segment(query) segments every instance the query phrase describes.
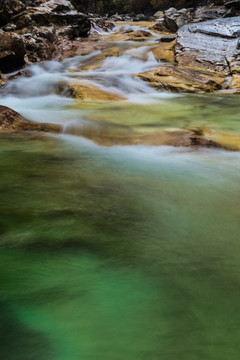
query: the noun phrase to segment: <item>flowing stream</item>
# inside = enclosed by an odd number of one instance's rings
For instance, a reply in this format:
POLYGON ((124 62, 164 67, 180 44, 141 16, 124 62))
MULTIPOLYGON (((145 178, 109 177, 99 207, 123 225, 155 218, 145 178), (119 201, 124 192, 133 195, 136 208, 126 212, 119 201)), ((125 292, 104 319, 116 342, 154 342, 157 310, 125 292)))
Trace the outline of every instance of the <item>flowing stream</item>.
POLYGON ((160 146, 136 142, 143 136, 166 130, 205 128, 236 135, 240 133, 240 107, 238 97, 217 95, 178 95, 157 92, 134 75, 160 66, 149 49, 152 39, 145 42, 108 42, 110 51, 117 46, 121 55, 102 58, 100 50, 87 55, 30 66, 26 70, 28 76, 10 80, 1 93, 0 104, 11 107, 33 121, 63 124, 64 130, 60 135, 24 133, 1 135, 0 148, 1 199, 0 206, 0 278, 0 359, 15 360, 203 360, 238 360, 240 351, 239 335, 240 315, 240 186, 240 153, 213 149, 160 146), (82 101, 71 98, 64 85, 78 82, 121 97, 123 101, 82 101))

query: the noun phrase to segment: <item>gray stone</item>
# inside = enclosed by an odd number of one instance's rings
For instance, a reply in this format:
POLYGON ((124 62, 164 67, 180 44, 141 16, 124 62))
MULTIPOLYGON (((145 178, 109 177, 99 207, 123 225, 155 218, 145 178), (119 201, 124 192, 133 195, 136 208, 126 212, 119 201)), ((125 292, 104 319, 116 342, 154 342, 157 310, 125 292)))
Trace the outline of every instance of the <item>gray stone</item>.
POLYGON ((154 18, 156 19, 160 19, 164 17, 164 12, 162 11, 158 11, 154 14, 154 18))
POLYGON ((179 29, 177 34, 176 55, 176 59, 179 65, 193 69, 201 69, 207 71, 227 74, 238 71, 240 67, 240 51, 239 47, 240 27, 240 17, 236 17, 232 18, 225 18, 203 22, 195 24, 186 25, 179 29))

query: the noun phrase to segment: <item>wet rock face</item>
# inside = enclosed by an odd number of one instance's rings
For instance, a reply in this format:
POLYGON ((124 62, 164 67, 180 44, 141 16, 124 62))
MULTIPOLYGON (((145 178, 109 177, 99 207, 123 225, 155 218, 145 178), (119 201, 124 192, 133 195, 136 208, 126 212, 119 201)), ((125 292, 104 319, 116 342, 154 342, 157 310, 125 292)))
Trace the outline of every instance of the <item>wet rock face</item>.
POLYGON ((4 106, 0 106, 0 133, 5 133, 21 131, 35 131, 52 132, 56 133, 61 132, 62 129, 60 125, 54 124, 41 123, 37 123, 29 121, 21 116, 20 114, 13 110, 9 108, 4 106))
POLYGON ((56 30, 54 26, 43 26, 41 27, 31 27, 31 31, 25 28, 26 32, 25 34, 25 30, 22 36, 26 45, 27 53, 28 60, 32 62, 38 62, 44 60, 48 60, 57 55, 57 47, 56 40, 57 42, 56 30))
POLYGON ((177 32, 176 59, 179 65, 183 67, 195 70, 204 70, 210 72, 220 73, 227 75, 240 70, 240 46, 239 42, 240 32, 240 17, 235 17, 231 18, 223 18, 195 24, 185 25, 177 32))
POLYGON ((49 0, 51 1, 44 2, 38 6, 33 7, 29 7, 24 11, 13 16, 12 20, 18 29, 24 28, 30 26, 48 26, 55 25, 60 27, 67 26, 74 27, 72 28, 77 29, 76 34, 77 37, 81 36, 86 37, 89 33, 91 26, 90 22, 86 15, 82 13, 77 12, 73 7, 69 1, 65 0, 55 0, 57 1, 49 0))
POLYGON ((0 34, 0 71, 4 73, 6 73, 14 71, 20 68, 25 64, 25 60, 26 50, 25 45, 23 39, 19 36, 13 33, 4 33, 3 30, 0 34))
POLYGON ((75 9, 70 1, 66 0, 0 0, 0 26, 3 28, 0 31, 0 72, 7 73, 20 69, 28 62, 36 62, 48 60, 61 54, 62 46, 62 41, 70 41, 75 38, 88 36, 91 28, 91 24, 89 18, 84 14, 80 13, 75 9))
POLYGON ((228 7, 232 7, 236 9, 240 9, 240 0, 225 0, 224 3, 225 6, 228 7))
POLYGON ((22 2, 18 0, 0 0, 0 7, 1 11, 0 16, 0 26, 2 26, 8 23, 13 15, 18 13, 24 10, 25 8, 25 4, 22 2))

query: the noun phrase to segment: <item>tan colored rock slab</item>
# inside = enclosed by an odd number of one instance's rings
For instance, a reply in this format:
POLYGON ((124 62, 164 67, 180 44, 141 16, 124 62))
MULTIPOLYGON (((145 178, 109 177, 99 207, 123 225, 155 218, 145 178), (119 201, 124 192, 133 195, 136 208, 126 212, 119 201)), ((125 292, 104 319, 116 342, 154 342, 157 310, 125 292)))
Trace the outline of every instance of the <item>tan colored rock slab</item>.
POLYGON ((164 60, 173 63, 175 62, 175 56, 174 51, 175 41, 168 43, 162 43, 159 45, 153 48, 152 51, 156 60, 164 60))
POLYGON ((219 77, 210 76, 206 74, 190 71, 183 69, 179 69, 178 67, 169 65, 162 67, 157 70, 152 70, 138 75, 139 78, 147 82, 151 86, 157 89, 157 90, 175 92, 179 93, 180 92, 196 93, 211 92, 221 89, 225 81, 225 78, 219 77))
POLYGON ((136 31, 126 31, 118 33, 114 33, 110 35, 106 36, 104 36, 104 41, 112 41, 116 42, 129 41, 144 41, 154 36, 148 31, 144 30, 138 30, 136 31))
POLYGON ((117 94, 111 93, 104 90, 90 83, 84 82, 73 82, 71 83, 61 83, 58 89, 62 92, 64 89, 65 91, 65 95, 67 95, 84 102, 103 102, 122 101, 126 99, 124 97, 117 94))

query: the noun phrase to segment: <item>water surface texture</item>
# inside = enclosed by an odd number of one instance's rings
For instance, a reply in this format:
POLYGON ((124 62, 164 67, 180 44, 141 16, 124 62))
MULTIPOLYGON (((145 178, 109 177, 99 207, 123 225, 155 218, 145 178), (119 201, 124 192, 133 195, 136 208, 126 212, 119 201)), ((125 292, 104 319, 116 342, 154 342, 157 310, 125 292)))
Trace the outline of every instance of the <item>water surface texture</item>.
POLYGON ((60 135, 22 134, 0 135, 0 279, 0 358, 10 360, 200 360, 238 360, 240 351, 239 335, 240 317, 240 243, 239 239, 240 225, 240 153, 215 149, 183 148, 126 143, 120 146, 115 139, 118 135, 127 140, 131 134, 147 134, 160 130, 206 128, 238 135, 240 131, 240 107, 238 97, 183 95, 173 95, 157 92, 135 77, 136 73, 159 66, 148 51, 149 44, 143 43, 138 52, 148 54, 141 61, 122 42, 123 54, 117 58, 108 57, 95 69, 81 69, 83 65, 91 65, 95 54, 32 66, 28 69, 30 76, 10 81, 1 94, 0 104, 9 106, 33 121, 62 123, 66 132, 60 135), (125 101, 113 103, 76 101, 59 90, 59 82, 72 80, 84 81, 125 97, 125 101), (70 127, 76 130, 69 135, 70 127))

